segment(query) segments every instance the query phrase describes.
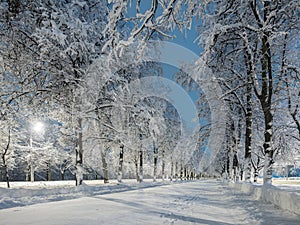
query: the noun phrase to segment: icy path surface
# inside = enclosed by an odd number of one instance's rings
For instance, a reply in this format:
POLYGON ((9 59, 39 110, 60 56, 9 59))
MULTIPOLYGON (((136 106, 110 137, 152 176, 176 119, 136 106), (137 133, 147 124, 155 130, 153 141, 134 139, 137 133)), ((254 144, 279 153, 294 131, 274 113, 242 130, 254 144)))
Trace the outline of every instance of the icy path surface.
POLYGON ((47 225, 51 224, 56 225, 94 225, 107 224, 111 225, 130 224, 205 224, 213 225, 240 224, 262 224, 279 225, 300 224, 300 217, 275 208, 273 206, 261 203, 252 200, 246 195, 235 192, 226 185, 216 181, 196 181, 191 182, 144 188, 106 194, 81 197, 75 199, 36 204, 20 207, 16 207, 0 210, 0 224, 11 225, 47 225))

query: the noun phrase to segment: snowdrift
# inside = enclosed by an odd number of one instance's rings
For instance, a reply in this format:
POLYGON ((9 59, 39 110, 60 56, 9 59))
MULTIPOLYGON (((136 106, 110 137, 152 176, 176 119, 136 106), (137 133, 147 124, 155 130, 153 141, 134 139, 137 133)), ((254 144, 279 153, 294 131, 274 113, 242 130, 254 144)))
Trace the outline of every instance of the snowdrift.
POLYGON ((300 215, 300 193, 292 192, 278 188, 274 186, 267 186, 255 185, 248 183, 230 183, 229 186, 234 188, 244 193, 251 195, 253 199, 258 200, 260 200, 264 202, 273 204, 281 208, 282 209, 287 210, 298 215, 300 215))

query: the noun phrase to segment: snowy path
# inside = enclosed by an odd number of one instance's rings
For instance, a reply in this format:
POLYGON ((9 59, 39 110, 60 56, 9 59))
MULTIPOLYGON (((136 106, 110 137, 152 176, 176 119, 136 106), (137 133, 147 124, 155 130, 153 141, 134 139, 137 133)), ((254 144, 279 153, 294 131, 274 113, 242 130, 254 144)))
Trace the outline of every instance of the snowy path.
POLYGON ((241 224, 252 224, 289 225, 300 225, 300 217, 290 213, 282 211, 271 206, 254 201, 244 194, 236 193, 228 187, 216 181, 198 181, 184 183, 167 185, 115 193, 83 197, 75 199, 44 203, 0 210, 0 225, 15 225, 19 224, 26 225, 46 225, 50 224, 61 225, 67 225, 114 224, 118 225, 123 224, 208 224, 212 225, 241 224))

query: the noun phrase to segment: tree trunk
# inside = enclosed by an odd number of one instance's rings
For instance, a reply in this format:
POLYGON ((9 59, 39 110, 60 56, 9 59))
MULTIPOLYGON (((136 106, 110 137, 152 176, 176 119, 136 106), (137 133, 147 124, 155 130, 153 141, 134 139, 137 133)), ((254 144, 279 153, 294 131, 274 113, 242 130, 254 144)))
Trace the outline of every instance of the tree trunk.
POLYGON ((143 153, 142 148, 139 152, 139 182, 143 182, 143 153))
POLYGON ((177 182, 178 178, 178 163, 176 160, 175 165, 175 179, 177 182))
POLYGON ((154 152, 154 165, 153 178, 153 182, 156 182, 157 176, 157 170, 158 154, 158 149, 155 144, 155 142, 153 142, 154 152))
POLYGON ((272 80, 271 57, 270 48, 268 40, 268 35, 264 34, 263 38, 262 55, 263 53, 262 66, 262 78, 268 80, 268 84, 266 81, 263 84, 262 94, 260 100, 264 114, 265 129, 264 136, 264 145, 263 145, 265 156, 265 161, 263 185, 272 184, 272 170, 274 150, 272 147, 273 123, 272 101, 272 97, 273 89, 272 84, 272 80))
POLYGON ((171 181, 173 180, 174 170, 173 172, 174 168, 174 163, 171 157, 171 167, 170 180, 171 181))
POLYGON ((252 92, 253 90, 252 75, 254 72, 254 66, 251 57, 251 55, 246 45, 246 49, 244 57, 247 71, 247 75, 246 96, 246 102, 245 123, 246 127, 245 138, 245 151, 244 160, 245 178, 246 182, 250 182, 251 174, 251 170, 252 166, 251 162, 252 146, 251 148, 252 142, 252 92))
POLYGON ((263 145, 265 156, 264 179, 263 183, 264 185, 268 184, 272 184, 272 166, 274 162, 274 157, 273 159, 274 153, 274 149, 272 149, 272 144, 273 124, 273 114, 270 108, 271 108, 271 104, 263 104, 265 125, 264 139, 264 143, 263 145))
POLYGON ((26 181, 30 181, 30 165, 28 165, 28 168, 24 171, 25 173, 25 179, 26 181))
POLYGON ((239 178, 238 171, 238 160, 237 153, 234 153, 233 160, 233 178, 235 182, 237 182, 239 178))
POLYGON ((251 146, 252 136, 252 99, 251 101, 252 96, 251 91, 252 93, 252 88, 251 88, 249 84, 247 87, 247 94, 246 113, 246 124, 245 143, 245 162, 244 160, 245 176, 246 182, 250 182, 251 174, 251 156, 252 150, 251 146), (249 91, 248 89, 249 87, 249 91))
POLYGON ((183 166, 181 162, 180 171, 180 180, 183 180, 183 174, 184 170, 183 172, 183 166))
POLYGON ((157 163, 158 159, 157 156, 154 156, 154 165, 153 178, 153 182, 156 182, 157 176, 157 163))
POLYGON ((135 165, 135 170, 136 168, 135 172, 136 170, 136 179, 138 183, 139 181, 139 172, 138 163, 139 159, 137 156, 137 159, 136 157, 134 161, 135 165))
POLYGON ((9 175, 9 173, 7 165, 4 165, 5 175, 6 182, 7 184, 7 188, 10 188, 9 175))
POLYGON ((254 170, 254 183, 257 183, 258 177, 258 170, 256 167, 254 170))
MULTIPOLYGON (((290 114, 294 121, 296 125, 298 131, 298 135, 300 139, 300 125, 299 116, 297 116, 297 114, 299 110, 299 105, 296 105, 294 111, 291 110, 291 104, 290 95, 289 98, 289 108, 290 114)), ((300 91, 298 94, 299 98, 300 96, 300 91)))
MULTIPOLYGON (((274 149, 272 149, 273 115, 272 107, 273 87, 273 78, 272 57, 270 45, 271 41, 271 31, 264 29, 262 29, 262 33, 258 34, 261 39, 260 49, 261 51, 260 59, 261 73, 260 81, 261 89, 261 93, 258 89, 258 85, 253 82, 254 91, 259 100, 264 116, 265 129, 264 134, 264 142, 263 146, 265 155, 264 180, 264 185, 268 184, 272 184, 272 168, 274 152, 274 149)), ((261 28, 264 26, 263 23, 267 24, 271 21, 267 21, 271 18, 270 12, 272 4, 271 1, 263 1, 264 4, 262 6, 263 15, 258 15, 257 6, 254 0, 250 5, 254 15, 255 15, 257 21, 257 25, 261 28), (263 21, 260 20, 263 19, 263 21)), ((253 81, 257 80, 254 73, 251 73, 253 81)))
MULTIPOLYGON (((9 173, 6 159, 6 155, 8 152, 10 145, 11 139, 10 130, 9 128, 8 135, 8 140, 6 146, 2 155, 2 162, 4 167, 5 179, 7 184, 7 188, 10 188, 9 177, 9 173)), ((2 168, 0 168, 1 172, 1 177, 0 177, 2 180, 2 168)))
POLYGON ((109 183, 108 168, 108 166, 106 158, 106 149, 107 151, 106 146, 104 150, 103 148, 101 152, 102 165, 103 169, 103 173, 104 183, 109 183))
POLYGON ((121 183, 122 181, 122 172, 123 160, 124 150, 124 146, 123 143, 120 147, 119 161, 118 174, 118 183, 121 183))
POLYGON ((30 170, 30 181, 33 182, 34 182, 34 172, 33 157, 33 145, 32 134, 31 134, 30 138, 29 142, 30 140, 30 166, 29 164, 30 170))
POLYGON ((263 146, 265 155, 264 180, 264 185, 268 184, 272 184, 272 166, 274 162, 274 157, 273 159, 274 153, 274 149, 272 149, 272 145, 273 125, 273 114, 271 110, 271 105, 269 104, 263 104, 264 106, 263 108, 265 113, 264 114, 265 125, 264 140, 264 144, 263 146))
POLYGON ((242 133, 242 113, 241 108, 239 108, 238 111, 238 120, 236 136, 234 139, 233 156, 233 179, 235 182, 239 181, 239 172, 238 174, 239 169, 239 165, 238 152, 240 148, 241 137, 242 133))
POLYGON ((75 173, 76 181, 76 186, 81 185, 83 181, 83 142, 82 125, 82 118, 78 118, 78 137, 76 149, 76 169, 75 173))
POLYGON ((256 166, 253 160, 251 160, 252 166, 254 170, 254 183, 257 183, 258 175, 259 175, 259 171, 260 165, 259 167, 260 162, 260 158, 261 157, 257 156, 257 159, 256 166))
MULTIPOLYGON (((230 117, 230 124, 229 139, 229 150, 228 154, 229 158, 229 166, 228 170, 229 174, 229 178, 233 180, 235 179, 235 172, 234 157, 237 151, 237 139, 235 135, 235 124, 232 117, 231 119, 230 117)), ((232 113, 234 113, 232 108, 232 113)), ((232 116, 234 116, 233 114, 232 116)))
POLYGON ((47 162, 46 175, 46 177, 47 181, 51 181, 51 166, 50 162, 47 162))
POLYGON ((162 153, 162 180, 165 180, 165 163, 164 154, 164 150, 162 153))
POLYGON ((61 171, 61 180, 65 180, 65 171, 61 171))
POLYGON ((226 160, 225 169, 225 173, 226 179, 230 179, 230 159, 231 149, 229 145, 227 147, 226 160))
MULTIPOLYGON (((263 144, 265 155, 265 161, 263 185, 272 184, 272 168, 274 152, 274 149, 272 149, 273 122, 272 102, 273 90, 272 62, 271 57, 270 41, 269 38, 270 34, 265 30, 262 37, 262 55, 261 59, 262 75, 262 91, 259 99, 261 104, 264 115, 265 128, 264 137, 264 146, 263 144)), ((266 1, 264 5, 264 21, 268 20, 270 9, 270 2, 266 1)))

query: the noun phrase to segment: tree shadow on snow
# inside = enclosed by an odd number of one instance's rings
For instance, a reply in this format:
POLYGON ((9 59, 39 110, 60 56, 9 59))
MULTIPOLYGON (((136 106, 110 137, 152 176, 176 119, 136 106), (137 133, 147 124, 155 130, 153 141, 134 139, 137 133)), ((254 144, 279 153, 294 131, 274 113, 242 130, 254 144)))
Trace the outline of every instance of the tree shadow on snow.
POLYGON ((158 216, 161 217, 178 221, 187 222, 198 224, 220 225, 232 225, 231 223, 227 223, 216 221, 199 218, 188 216, 183 215, 169 211, 165 210, 161 210, 159 211, 148 205, 136 202, 131 201, 127 201, 123 199, 112 198, 103 196, 99 196, 94 198, 99 198, 104 200, 113 202, 125 205, 126 207, 130 207, 135 208, 137 212, 143 213, 147 212, 148 216, 150 214, 154 216, 158 216))

